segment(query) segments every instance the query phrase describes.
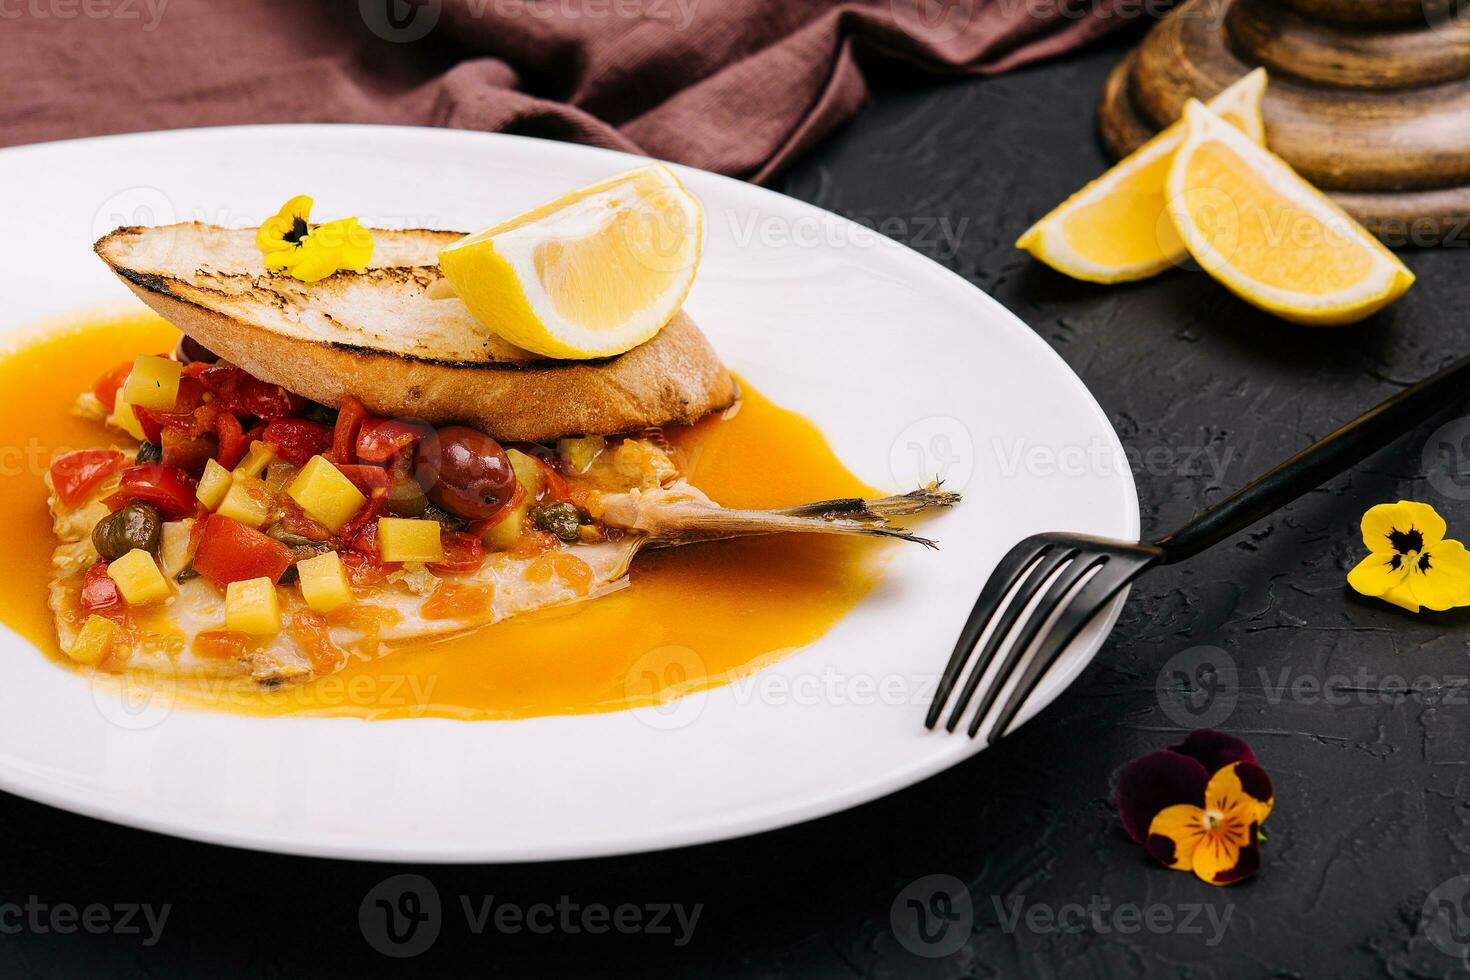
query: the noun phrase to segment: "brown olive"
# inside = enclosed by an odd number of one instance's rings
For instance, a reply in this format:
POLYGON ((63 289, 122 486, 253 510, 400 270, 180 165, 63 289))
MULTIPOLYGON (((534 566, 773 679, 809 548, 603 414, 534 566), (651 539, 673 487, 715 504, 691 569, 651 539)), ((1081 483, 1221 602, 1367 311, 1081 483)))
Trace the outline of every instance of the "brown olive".
POLYGON ((92 532, 93 543, 100 555, 107 561, 115 560, 135 549, 140 549, 157 556, 161 532, 161 519, 158 511, 151 505, 138 501, 133 501, 97 523, 92 532))
POLYGON ((472 521, 485 520, 496 516, 511 500, 517 485, 514 471, 500 444, 483 433, 464 426, 450 426, 437 430, 437 438, 420 440, 415 455, 415 478, 434 504, 454 515, 472 521))
POLYGON ((190 336, 182 336, 176 349, 176 355, 179 361, 185 365, 196 362, 203 362, 214 363, 219 360, 218 356, 190 336))

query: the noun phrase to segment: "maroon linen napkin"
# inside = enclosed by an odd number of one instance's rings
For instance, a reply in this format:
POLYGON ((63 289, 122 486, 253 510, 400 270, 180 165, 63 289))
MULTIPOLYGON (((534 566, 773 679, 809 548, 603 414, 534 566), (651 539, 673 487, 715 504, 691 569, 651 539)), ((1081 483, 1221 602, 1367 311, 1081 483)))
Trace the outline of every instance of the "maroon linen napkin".
POLYGON ((0 8, 0 66, 7 96, 0 103, 0 145, 141 130, 256 122, 323 121, 417 124, 536 135, 638 151, 761 182, 855 113, 869 94, 864 67, 895 61, 936 73, 993 73, 1075 47, 1125 22, 1133 0, 484 0, 8 0, 0 8))

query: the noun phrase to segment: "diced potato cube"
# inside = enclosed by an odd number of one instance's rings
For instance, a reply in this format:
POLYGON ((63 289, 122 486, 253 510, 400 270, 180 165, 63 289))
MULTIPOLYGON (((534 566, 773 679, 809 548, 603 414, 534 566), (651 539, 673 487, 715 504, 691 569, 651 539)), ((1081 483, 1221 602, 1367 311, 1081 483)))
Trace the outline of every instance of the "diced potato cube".
POLYGON ((529 498, 534 501, 544 488, 544 475, 538 462, 532 456, 511 447, 505 451, 518 481, 525 490, 529 498))
POLYGON ((262 636, 273 635, 281 630, 281 613, 277 591, 273 582, 267 576, 253 579, 229 583, 226 588, 225 607, 225 626, 227 630, 262 636))
POLYGON ((183 364, 167 358, 146 355, 136 358, 133 369, 120 391, 130 404, 145 408, 165 411, 170 410, 176 405, 183 364))
POLYGON ((131 403, 127 401, 125 390, 120 388, 117 393, 113 411, 106 418, 106 423, 121 429, 138 441, 146 441, 146 436, 141 425, 131 407, 131 403))
POLYGON ((68 654, 74 661, 91 666, 96 666, 112 652, 122 635, 121 629, 116 623, 102 616, 90 615, 84 624, 68 654))
POLYGON ((268 495, 257 481, 245 482, 233 480, 215 513, 230 518, 253 529, 258 529, 266 523, 270 515, 268 495))
POLYGON ((440 523, 433 520, 392 518, 380 518, 378 522, 378 541, 381 559, 386 562, 435 562, 443 559, 443 552, 440 523))
POLYGON ((306 514, 326 527, 334 533, 340 530, 362 506, 366 505, 367 499, 348 478, 330 462, 321 456, 314 456, 288 486, 287 493, 303 510, 306 514))
POLYGON ((260 441, 253 441, 246 455, 233 471, 235 477, 243 479, 258 479, 262 477, 266 468, 275 458, 276 451, 274 446, 260 441))
POLYGON ((193 556, 190 546, 195 519, 186 520, 165 522, 162 526, 159 553, 159 563, 165 576, 172 578, 184 571, 192 560, 193 556))
POLYGON ((486 528, 482 534, 482 543, 488 551, 504 551, 510 549, 520 537, 530 504, 528 496, 522 503, 508 510, 492 525, 486 528))
POLYGON ((230 488, 232 481, 232 473, 215 460, 211 458, 206 464, 197 489, 196 496, 206 509, 213 511, 218 509, 230 488))
POLYGON ((142 549, 134 549, 107 565, 107 574, 114 581, 121 596, 129 605, 143 605, 167 598, 171 593, 169 586, 151 555, 142 549))
POLYGON ((557 449, 561 459, 571 472, 578 474, 585 473, 607 445, 605 437, 598 435, 573 438, 563 438, 558 442, 557 449))
POLYGON ((331 551, 296 563, 302 595, 311 610, 323 613, 329 613, 352 602, 353 598, 343 563, 337 552, 331 551))

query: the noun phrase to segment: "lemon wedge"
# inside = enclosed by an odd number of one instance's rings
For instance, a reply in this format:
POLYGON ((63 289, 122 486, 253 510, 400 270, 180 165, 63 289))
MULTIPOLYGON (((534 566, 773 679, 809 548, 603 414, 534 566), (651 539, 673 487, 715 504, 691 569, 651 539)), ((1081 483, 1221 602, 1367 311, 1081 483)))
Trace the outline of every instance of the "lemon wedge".
MULTIPOLYGON (((1166 214, 1165 183, 1174 153, 1184 141, 1185 129, 1181 120, 1171 125, 1038 221, 1019 238, 1016 245, 1057 270, 1075 278, 1102 283, 1129 281, 1150 277, 1178 263, 1187 252, 1166 214)), ((1208 105, 1258 143, 1265 139, 1260 106, 1267 83, 1266 69, 1258 67, 1215 96, 1208 105)))
POLYGON ((1191 255, 1209 274, 1247 302, 1292 321, 1314 324, 1341 324, 1363 319, 1399 297, 1415 281, 1412 273, 1372 235, 1294 171, 1284 160, 1253 142, 1194 99, 1185 107, 1186 140, 1176 153, 1166 182, 1170 216, 1191 255))
POLYGON ((440 265, 449 286, 487 328, 517 346, 556 359, 589 359, 621 354, 652 338, 675 316, 692 286, 702 247, 703 211, 667 166, 651 164, 593 184, 465 238, 438 254, 440 265))

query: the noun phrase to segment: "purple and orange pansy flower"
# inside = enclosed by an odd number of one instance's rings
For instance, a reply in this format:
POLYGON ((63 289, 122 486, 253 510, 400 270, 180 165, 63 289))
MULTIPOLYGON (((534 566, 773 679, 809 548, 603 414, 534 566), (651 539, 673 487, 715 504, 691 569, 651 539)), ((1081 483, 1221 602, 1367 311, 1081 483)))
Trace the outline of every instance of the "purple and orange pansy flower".
POLYGON ((1205 728, 1190 734, 1181 744, 1142 756, 1122 768, 1118 788, 1118 808, 1125 830, 1154 858, 1174 870, 1191 870, 1208 884, 1227 885, 1251 876, 1260 866, 1260 827, 1272 808, 1274 797, 1271 781, 1248 745, 1240 738, 1205 728))

